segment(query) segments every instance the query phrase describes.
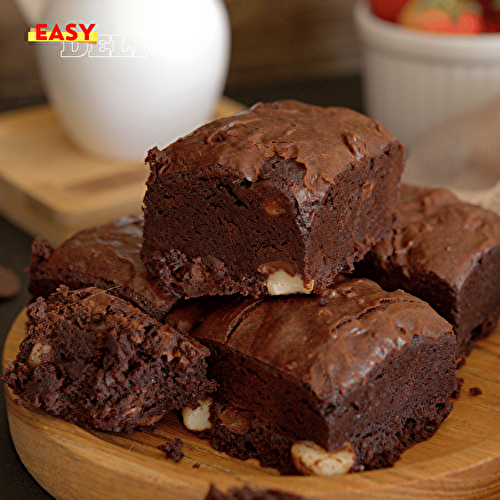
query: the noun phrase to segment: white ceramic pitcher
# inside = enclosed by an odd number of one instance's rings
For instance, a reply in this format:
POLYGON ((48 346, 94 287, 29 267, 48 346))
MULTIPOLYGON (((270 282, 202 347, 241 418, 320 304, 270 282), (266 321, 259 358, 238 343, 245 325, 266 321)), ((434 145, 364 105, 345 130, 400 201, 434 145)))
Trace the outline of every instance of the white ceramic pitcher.
POLYGON ((162 147, 208 120, 222 92, 227 72, 230 50, 230 24, 223 0, 17 0, 20 8, 30 24, 43 23, 63 27, 70 22, 89 24, 95 22, 99 40, 96 45, 66 42, 50 43, 38 43, 37 56, 47 95, 70 138, 82 149, 95 155, 116 159, 143 159, 147 150, 154 145, 162 147))

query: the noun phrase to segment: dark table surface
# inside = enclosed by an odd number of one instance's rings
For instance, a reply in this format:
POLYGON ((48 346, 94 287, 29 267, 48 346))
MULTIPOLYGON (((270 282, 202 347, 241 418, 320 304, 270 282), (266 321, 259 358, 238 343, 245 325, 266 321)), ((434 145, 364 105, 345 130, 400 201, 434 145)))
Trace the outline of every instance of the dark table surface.
MULTIPOLYGON (((227 89, 226 94, 248 106, 259 100, 266 101, 285 98, 292 98, 319 105, 333 105, 350 107, 359 111, 363 110, 360 76, 347 76, 331 79, 296 82, 267 88, 227 89)), ((26 305, 29 299, 27 290, 28 276, 24 271, 29 264, 32 237, 5 220, 0 213, 0 264, 15 271, 22 281, 22 290, 15 298, 5 301, 0 301, 0 345, 3 349, 5 339, 15 318, 26 305)), ((17 454, 9 433, 3 384, 0 382, 0 500, 45 500, 53 498, 42 489, 25 468, 17 454)))
MULTIPOLYGON (((18 314, 25 306, 29 299, 27 288, 28 276, 23 272, 29 262, 31 242, 32 238, 22 231, 9 223, 4 219, 0 217, 0 264, 14 270, 22 280, 22 292, 13 299, 0 302, 0 342, 3 350, 4 342, 11 325, 18 314)), ((7 500, 30 499, 34 500, 51 498, 35 481, 26 470, 16 454, 9 432, 7 418, 3 383, 0 383, 0 498, 7 500)))

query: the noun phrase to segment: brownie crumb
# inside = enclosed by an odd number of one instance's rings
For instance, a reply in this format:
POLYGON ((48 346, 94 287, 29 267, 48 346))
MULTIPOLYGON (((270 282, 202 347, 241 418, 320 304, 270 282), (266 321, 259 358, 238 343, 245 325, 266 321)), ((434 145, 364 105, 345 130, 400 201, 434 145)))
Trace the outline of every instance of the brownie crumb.
POLYGON ((181 449, 183 445, 183 441, 179 438, 175 438, 174 441, 168 441, 162 445, 158 446, 158 449, 164 452, 167 459, 172 459, 176 463, 180 462, 184 455, 181 449))
POLYGON ((192 467, 192 468, 196 468, 196 469, 200 468, 200 464, 199 463, 195 463, 192 467))
POLYGON ((469 394, 472 396, 478 396, 482 394, 482 390, 478 387, 473 387, 469 389, 469 394))

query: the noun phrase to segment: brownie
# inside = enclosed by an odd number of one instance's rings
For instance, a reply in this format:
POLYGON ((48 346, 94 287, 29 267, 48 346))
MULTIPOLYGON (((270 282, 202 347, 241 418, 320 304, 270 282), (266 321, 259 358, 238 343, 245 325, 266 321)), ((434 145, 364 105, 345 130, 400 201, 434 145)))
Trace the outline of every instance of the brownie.
POLYGON ((173 287, 186 297, 237 293, 256 296, 325 291, 338 273, 349 270, 392 226, 405 150, 398 140, 376 121, 346 108, 324 108, 289 100, 255 105, 251 109, 230 117, 217 119, 161 150, 151 149, 146 159, 151 169, 143 206, 145 216, 144 239, 141 255, 146 267, 162 287, 173 287))
POLYGON ((39 297, 28 307, 29 319, 26 335, 15 361, 8 366, 2 377, 17 396, 20 404, 42 409, 53 415, 80 426, 108 431, 130 431, 136 428, 148 428, 158 422, 168 411, 189 406, 196 407, 198 400, 214 389, 215 384, 207 379, 205 359, 210 351, 194 340, 189 340, 171 328, 159 323, 125 301, 95 287, 73 291, 62 285, 59 291, 46 298, 39 297))
POLYGON ((144 220, 142 216, 124 216, 107 224, 81 231, 63 243, 58 249, 54 249, 48 241, 39 237, 35 239, 32 245, 32 256, 29 270, 30 276, 29 290, 34 297, 42 296, 46 297, 57 289, 60 284, 66 285, 73 290, 93 286, 109 290, 113 294, 129 301, 157 320, 162 321, 165 315, 178 298, 174 291, 160 289, 149 276, 140 258, 144 220))
POLYGON ((209 423, 195 428, 188 422, 188 429, 202 431, 201 435, 209 439, 213 447, 239 459, 257 458, 263 466, 275 467, 283 473, 305 472, 295 459, 294 447, 302 445, 323 453, 338 452, 331 460, 341 462, 340 473, 391 466, 406 448, 432 435, 452 408, 451 396, 458 390, 456 340, 451 326, 425 302, 402 291, 386 292, 372 281, 338 276, 331 289, 321 294, 258 298, 235 296, 194 299, 177 305, 167 317, 167 323, 209 347, 211 351, 208 373, 220 385, 212 397, 202 403, 210 409, 209 423))
POLYGON ((356 267, 356 274, 372 279, 388 290, 402 289, 423 299, 452 324, 457 335, 460 355, 467 355, 470 351, 472 339, 487 335, 496 325, 500 312, 500 217, 492 211, 461 201, 448 190, 403 185, 398 205, 399 221, 388 237, 374 247, 356 267))

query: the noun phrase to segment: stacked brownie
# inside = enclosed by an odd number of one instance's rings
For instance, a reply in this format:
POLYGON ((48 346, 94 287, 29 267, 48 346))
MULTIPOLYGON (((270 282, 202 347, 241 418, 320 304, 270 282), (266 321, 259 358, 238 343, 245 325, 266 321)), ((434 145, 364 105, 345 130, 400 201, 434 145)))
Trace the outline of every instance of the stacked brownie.
POLYGON ((55 249, 45 239, 37 238, 33 241, 29 289, 34 298, 28 309, 28 327, 16 359, 1 376, 18 397, 21 404, 37 407, 78 425, 102 430, 129 432, 136 428, 151 428, 170 410, 199 406, 198 401, 214 390, 217 383, 208 379, 206 359, 210 351, 197 342, 190 340, 163 324, 164 317, 179 298, 175 293, 162 291, 149 277, 140 258, 143 218, 138 216, 125 216, 110 223, 80 232, 55 249))
POLYGON ((364 260, 358 264, 356 274, 372 279, 388 290, 404 289, 429 303, 432 307, 451 323, 457 336, 459 352, 463 357, 469 353, 474 339, 483 337, 494 329, 500 315, 500 239, 500 217, 495 213, 461 201, 448 190, 403 185, 398 206, 399 219, 388 236, 372 248, 364 260))
POLYGON ((145 265, 157 282, 167 290, 173 287, 187 297, 237 293, 254 295, 322 292, 329 286, 337 273, 347 271, 391 228, 403 165, 404 149, 397 139, 375 121, 348 109, 310 106, 292 100, 268 104, 257 104, 250 111, 212 122, 162 151, 153 148, 147 157, 151 170, 144 202, 145 223, 142 256, 145 265))
POLYGON ((257 105, 238 115, 212 122, 161 151, 152 148, 147 158, 151 170, 144 202, 144 218, 129 217, 77 234, 56 250, 40 238, 34 241, 30 288, 34 296, 27 334, 18 357, 3 376, 23 404, 35 405, 78 424, 108 430, 128 430, 155 424, 168 410, 181 408, 185 425, 219 449, 241 460, 254 457, 286 474, 334 474, 391 466, 406 448, 432 435, 452 409, 451 398, 458 392, 457 335, 461 353, 467 351, 472 331, 488 332, 495 325, 500 309, 490 296, 488 274, 500 268, 500 218, 482 209, 467 209, 456 199, 436 218, 421 208, 433 205, 428 200, 406 205, 406 187, 398 204, 405 148, 377 122, 348 109, 312 107, 293 100, 257 105), (432 272, 419 272, 417 262, 428 260, 425 252, 441 252, 442 240, 433 237, 398 272, 408 280, 388 283, 381 275, 398 276, 392 263, 401 263, 400 234, 406 234, 405 207, 410 214, 407 226, 433 227, 438 234, 449 218, 467 221, 453 226, 475 230, 445 245, 457 246, 463 267, 451 266, 447 283, 458 284, 445 299, 449 312, 421 290, 435 290, 432 272), (411 288, 407 282, 420 281, 421 289, 411 288), (133 377, 124 376, 132 366, 133 377))
POLYGON ((257 299, 252 297, 210 298, 187 301, 168 316, 168 324, 210 348, 209 373, 219 384, 219 388, 205 404, 210 404, 210 417, 204 428, 196 428, 218 449, 242 459, 257 457, 263 465, 274 467, 284 473, 292 473, 296 469, 309 473, 315 472, 306 455, 314 455, 314 461, 323 460, 324 464, 317 467, 317 474, 340 473, 392 465, 406 447, 431 435, 451 410, 450 395, 457 391, 456 341, 449 324, 424 302, 401 291, 389 293, 367 279, 351 279, 339 275, 328 290, 319 294, 257 299))
POLYGON ((206 379, 206 360, 209 350, 195 341, 190 340, 136 308, 126 301, 93 287, 71 291, 62 284, 57 291, 46 299, 39 297, 28 307, 29 321, 27 331, 16 359, 2 377, 24 404, 43 409, 49 413, 81 426, 111 431, 130 431, 136 428, 146 428, 155 424, 169 411, 189 406, 196 407, 199 399, 214 390, 215 384, 206 379))
POLYGON ((142 243, 144 217, 136 216, 124 216, 108 224, 82 231, 65 241, 58 249, 54 249, 49 241, 39 237, 35 239, 32 245, 32 256, 29 270, 31 277, 28 290, 35 297, 47 297, 57 289, 61 283, 73 289, 85 288, 91 286, 105 289, 110 293, 131 303, 159 321, 163 321, 166 314, 179 297, 171 290, 162 290, 150 279, 142 262, 139 254, 142 243))

